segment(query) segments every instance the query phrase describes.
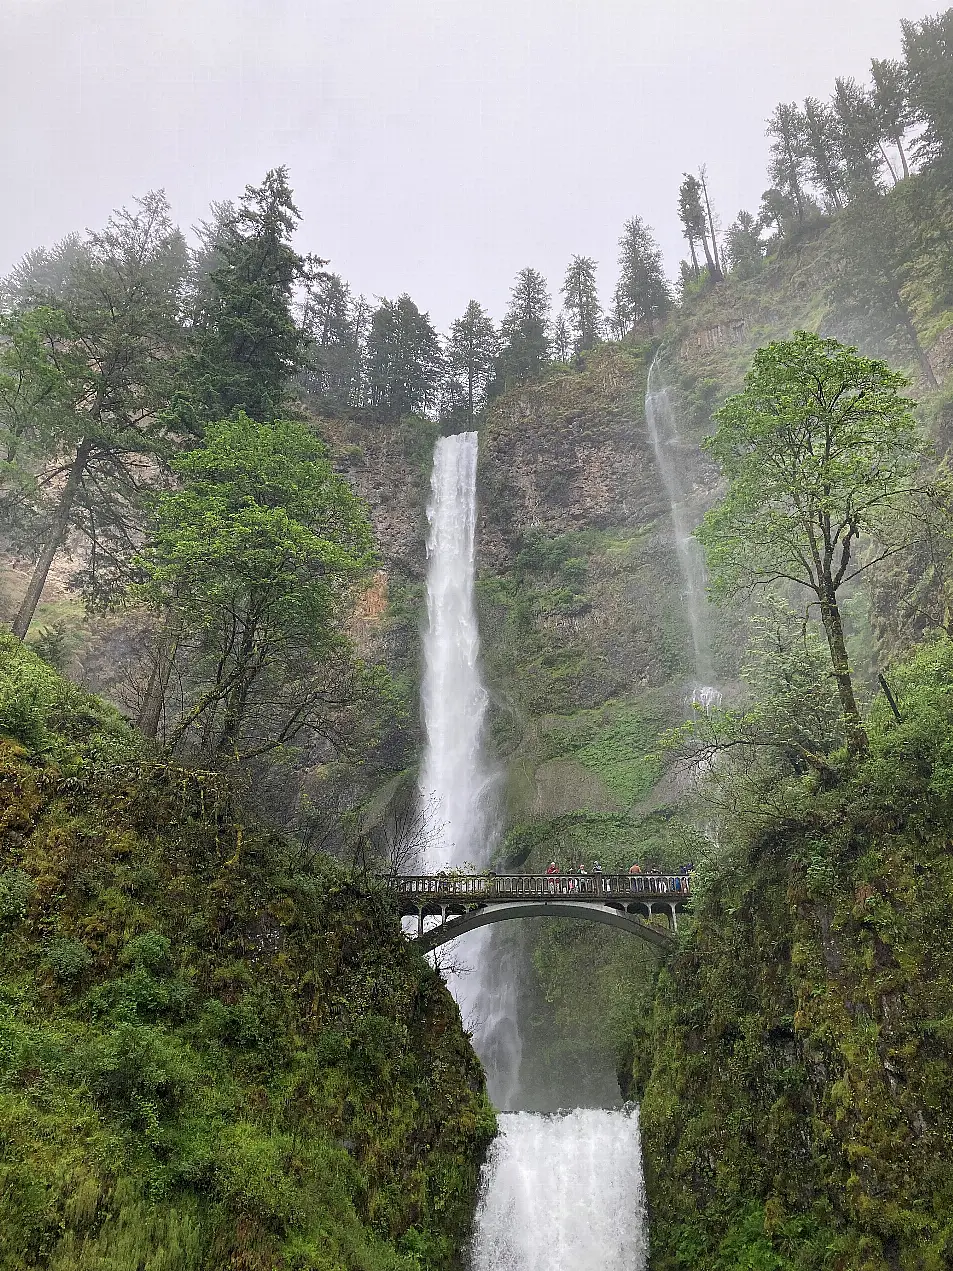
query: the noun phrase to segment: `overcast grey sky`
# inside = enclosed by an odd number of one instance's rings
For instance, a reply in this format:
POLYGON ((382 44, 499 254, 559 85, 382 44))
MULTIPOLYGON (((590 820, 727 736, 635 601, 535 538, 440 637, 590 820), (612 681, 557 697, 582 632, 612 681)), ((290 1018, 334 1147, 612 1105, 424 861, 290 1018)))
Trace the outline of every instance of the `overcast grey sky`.
POLYGON ((328 0, 0 0, 2 49, 0 164, 8 188, 0 204, 0 273, 30 248, 102 223, 112 209, 151 188, 164 187, 184 228, 203 216, 210 200, 236 196, 270 167, 286 163, 304 220, 298 246, 327 257, 357 292, 391 297, 406 289, 442 328, 475 297, 500 317, 515 273, 526 264, 542 269, 555 293, 573 252, 597 258, 604 294, 614 285, 617 238, 625 218, 639 212, 657 230, 672 274, 683 252, 674 208, 680 174, 707 162, 715 203, 726 227, 742 206, 756 211, 765 180, 764 120, 778 101, 828 94, 838 73, 865 77, 871 56, 895 56, 900 50, 899 18, 917 18, 944 6, 919 0, 802 0, 794 6, 759 0, 328 0))

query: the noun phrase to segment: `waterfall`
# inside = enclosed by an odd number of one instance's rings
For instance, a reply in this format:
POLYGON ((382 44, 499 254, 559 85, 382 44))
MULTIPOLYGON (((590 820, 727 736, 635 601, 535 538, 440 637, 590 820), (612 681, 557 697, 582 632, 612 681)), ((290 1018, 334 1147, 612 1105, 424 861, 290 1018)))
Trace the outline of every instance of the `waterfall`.
POLYGON ((500 1134, 491 1147, 475 1222, 471 1266, 474 1271, 642 1271, 647 1263, 648 1241, 637 1112, 578 1109, 569 1113, 545 1116, 521 1112, 500 1117, 500 1134))
POLYGON ((489 701, 479 668, 479 635, 474 602, 477 434, 470 432, 439 438, 435 449, 428 517, 427 627, 424 638, 423 704, 427 744, 420 782, 431 845, 431 867, 482 865, 490 858, 490 811, 495 775, 486 763, 483 748, 483 726, 489 701))
MULTIPOLYGON (((501 1131, 484 1167, 471 1256, 475 1271, 643 1271, 647 1244, 637 1115, 625 1110, 578 1109, 560 1116, 513 1112, 500 1116, 501 1131)), ((474 603, 477 433, 471 432, 439 439, 435 449, 428 517, 427 624, 423 639, 424 661, 422 700, 427 742, 420 778, 420 797, 429 832, 431 869, 489 864, 496 841, 498 774, 486 751, 483 734, 489 699, 481 675, 479 634, 474 603)), ((522 970, 517 941, 504 930, 480 929, 451 944, 449 982, 486 1070, 489 1094, 497 1107, 514 1108, 520 1088, 519 976, 522 970)))
POLYGON ((702 550, 693 533, 698 520, 693 505, 693 490, 686 473, 685 455, 679 434, 677 414, 669 388, 660 383, 659 356, 655 357, 649 371, 645 401, 645 415, 659 470, 669 502, 676 550, 683 583, 683 597, 693 645, 695 685, 692 697, 706 708, 715 701, 718 691, 712 688, 713 673, 705 564, 702 550))
MULTIPOLYGON (((474 601, 476 504, 477 433, 468 432, 440 438, 435 449, 429 507, 427 605, 422 696, 427 743, 419 784, 430 845, 428 868, 486 866, 492 857, 497 828, 493 814, 499 775, 488 761, 482 737, 488 701, 479 663, 480 641, 474 601)), ((518 986, 512 943, 502 934, 484 928, 458 940, 451 949, 449 979, 486 1070, 491 1097, 498 1106, 512 1106, 519 1079, 521 1048, 517 1000, 518 986)))

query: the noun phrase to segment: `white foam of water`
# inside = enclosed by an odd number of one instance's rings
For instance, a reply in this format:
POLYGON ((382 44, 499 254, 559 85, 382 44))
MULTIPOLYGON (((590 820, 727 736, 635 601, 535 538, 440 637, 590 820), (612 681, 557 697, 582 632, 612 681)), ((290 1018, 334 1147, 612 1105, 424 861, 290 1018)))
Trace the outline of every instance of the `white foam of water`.
MULTIPOLYGON (((439 439, 435 449, 428 517, 427 627, 424 638, 424 671, 422 693, 427 743, 420 781, 421 796, 432 828, 428 864, 429 869, 488 864, 497 838, 493 812, 499 775, 487 757, 482 738, 489 699, 480 672, 480 641, 474 601, 475 558, 477 433, 469 432, 439 439)), ((518 1025, 517 978, 512 942, 485 928, 455 941, 444 958, 467 972, 447 976, 486 1069, 491 1097, 499 1106, 511 1106, 517 1087, 522 1048, 518 1025)))
POLYGON ((435 449, 428 517, 427 627, 424 636, 424 670, 422 692, 427 743, 419 785, 432 828, 429 867, 435 868, 472 862, 481 865, 490 857, 490 812, 497 775, 486 762, 483 747, 483 727, 489 700, 479 669, 479 635, 474 602, 477 434, 470 432, 439 438, 435 449))
POLYGON ((485 1164, 481 1196, 476 1216, 471 1255, 471 1271, 644 1271, 649 1250, 637 1111, 577 1109, 567 1114, 549 1115, 518 1113, 500 1116, 500 1132, 485 1164))

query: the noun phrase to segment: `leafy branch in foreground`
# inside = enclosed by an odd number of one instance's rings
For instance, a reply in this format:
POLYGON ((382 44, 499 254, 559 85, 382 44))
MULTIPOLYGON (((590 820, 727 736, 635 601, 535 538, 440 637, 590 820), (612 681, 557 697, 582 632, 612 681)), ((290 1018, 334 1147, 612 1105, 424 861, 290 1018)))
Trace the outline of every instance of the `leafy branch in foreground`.
POLYGON ((748 702, 741 708, 697 707, 693 718, 667 734, 663 744, 694 770, 712 774, 721 755, 733 755, 731 782, 742 776, 760 789, 785 777, 813 771, 823 775, 829 771, 828 753, 844 740, 843 720, 828 654, 814 624, 791 610, 780 598, 770 595, 752 621, 753 633, 740 677, 749 688, 748 702))
POLYGON ((839 599, 842 588, 871 566, 905 547, 909 528, 908 511, 926 446, 912 412, 912 403, 900 394, 909 381, 882 362, 861 357, 855 349, 800 331, 789 341, 775 342, 757 352, 741 393, 731 397, 714 417, 719 427, 704 444, 720 465, 729 485, 725 498, 709 512, 697 534, 706 551, 715 596, 762 591, 786 584, 808 589, 823 624, 850 752, 863 753, 869 745, 854 690, 839 599), (862 539, 870 549, 860 552, 862 539))

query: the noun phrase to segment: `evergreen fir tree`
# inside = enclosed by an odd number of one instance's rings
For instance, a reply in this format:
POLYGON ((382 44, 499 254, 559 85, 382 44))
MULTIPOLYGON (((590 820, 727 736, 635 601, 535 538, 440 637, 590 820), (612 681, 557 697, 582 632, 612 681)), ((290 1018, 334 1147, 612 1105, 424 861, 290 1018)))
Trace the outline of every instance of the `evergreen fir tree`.
POLYGON ((923 130, 916 147, 917 155, 928 162, 940 164, 947 170, 953 165, 953 8, 944 13, 915 22, 901 21, 910 105, 914 119, 923 124, 923 130))
POLYGON ((199 291, 193 323, 193 340, 185 367, 179 412, 199 431, 204 423, 225 418, 240 409, 261 423, 280 417, 288 382, 305 365, 307 336, 294 319, 293 308, 297 288, 311 279, 315 266, 325 263, 299 256, 290 243, 301 214, 294 205, 285 167, 268 171, 261 187, 248 186, 237 210, 230 213, 228 204, 220 205, 214 236, 203 245, 216 261, 199 291))
POLYGON ((620 274, 613 301, 611 323, 617 338, 622 339, 638 324, 646 323, 650 334, 654 332, 655 322, 663 320, 671 306, 671 296, 663 267, 662 252, 650 229, 639 215, 626 221, 619 243, 620 253, 618 258, 620 274))
POLYGON ((443 369, 443 361, 438 337, 426 313, 422 313, 406 292, 395 301, 384 299, 372 316, 368 338, 368 402, 378 418, 384 422, 395 422, 406 415, 424 412, 436 402, 443 369))
POLYGON ((497 334, 490 316, 477 301, 471 300, 461 318, 453 322, 446 345, 445 362, 447 377, 446 390, 450 416, 462 413, 468 428, 472 430, 477 415, 484 406, 498 348, 497 334))
POLYGON ((773 186, 783 198, 789 199, 793 205, 797 217, 803 217, 808 209, 804 188, 807 177, 804 144, 804 124, 803 117, 796 103, 787 104, 783 103, 778 105, 768 122, 767 135, 771 139, 769 177, 773 186))
POLYGON ((576 353, 591 350, 601 337, 603 320, 596 279, 596 262, 591 258, 575 255, 572 259, 566 273, 561 292, 564 304, 564 312, 573 336, 573 349, 576 353))
POLYGON ((760 268, 763 260, 764 250, 761 238, 761 226, 754 216, 749 212, 741 210, 735 222, 728 229, 725 242, 725 255, 732 273, 741 278, 751 278, 760 268))
POLYGON ((511 290, 511 297, 502 325, 503 344, 497 363, 495 387, 496 391, 527 383, 541 376, 550 359, 551 348, 550 329, 551 300, 544 277, 536 270, 528 267, 520 271, 511 290))
POLYGON ((909 177, 909 167, 903 143, 904 135, 913 122, 909 99, 907 80, 903 65, 899 61, 871 59, 871 71, 873 86, 873 102, 880 129, 881 140, 893 144, 898 153, 904 178, 909 177))
POLYGON ((808 173, 814 185, 821 195, 827 211, 839 210, 843 205, 844 175, 838 152, 836 119, 832 107, 816 98, 810 97, 804 101, 803 122, 803 141, 808 173))

